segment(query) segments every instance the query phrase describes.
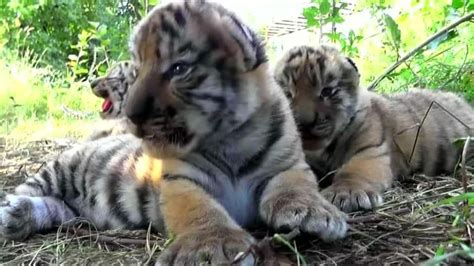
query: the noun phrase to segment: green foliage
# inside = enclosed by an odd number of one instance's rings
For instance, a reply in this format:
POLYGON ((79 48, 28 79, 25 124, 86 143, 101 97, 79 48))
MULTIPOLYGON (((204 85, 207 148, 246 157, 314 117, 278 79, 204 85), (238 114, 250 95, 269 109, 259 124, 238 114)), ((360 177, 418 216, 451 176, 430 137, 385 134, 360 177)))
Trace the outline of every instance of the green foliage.
MULTIPOLYGON (((91 93, 87 80, 104 74, 109 66, 117 61, 128 58, 128 38, 133 25, 151 9, 159 1, 137 0, 126 0, 122 1, 104 0, 93 1, 86 0, 26 1, 13 0, 0 2, 0 82, 5 85, 0 90, 0 133, 10 133, 17 127, 26 127, 40 121, 48 121, 50 125, 67 124, 72 120, 62 111, 62 106, 84 113, 96 113, 100 100, 91 93)), ((96 114, 93 118, 99 118, 96 114)))
POLYGON ((330 2, 329 0, 313 0, 311 5, 303 9, 303 15, 306 19, 309 28, 319 28, 320 42, 321 42, 324 36, 334 43, 339 43, 343 52, 350 56, 358 54, 357 44, 362 40, 363 36, 355 34, 355 31, 351 30, 347 33, 338 30, 338 26, 344 22, 345 20, 341 14, 341 10, 347 7, 347 3, 339 0, 334 0, 330 2), (329 24, 331 27, 330 31, 325 30, 329 24))
POLYGON ((387 14, 383 14, 384 23, 387 30, 389 34, 388 34, 391 46, 396 49, 398 55, 398 51, 400 47, 401 41, 401 33, 397 23, 394 20, 391 16, 387 14))
MULTIPOLYGON (((36 61, 32 61, 27 57, 22 57, 3 51, 0 55, 0 83, 4 84, 0 92, 0 134, 6 134, 12 131, 17 125, 34 121, 38 121, 57 120, 64 121, 69 119, 60 107, 63 105, 83 113, 84 112, 98 109, 100 100, 91 93, 88 83, 80 82, 75 82, 71 83, 69 88, 64 87, 60 72, 50 68, 39 68, 36 61)), ((31 52, 27 52, 30 57, 34 57, 31 52)))
POLYGON ((460 249, 447 253, 445 251, 443 247, 442 249, 438 248, 435 257, 423 263, 422 266, 437 266, 451 257, 458 256, 463 256, 468 258, 473 261, 474 257, 474 248, 473 248, 462 243, 459 244, 460 249))
MULTIPOLYGON (((472 220, 472 215, 471 211, 474 206, 474 193, 470 192, 466 192, 455 196, 451 196, 434 203, 430 209, 437 208, 443 206, 453 206, 457 208, 454 212, 450 213, 453 216, 452 227, 463 229, 467 226, 469 227, 472 220)), ((423 265, 438 265, 453 256, 459 256, 469 257, 470 259, 474 259, 474 248, 464 245, 462 238, 452 236, 452 240, 450 241, 449 246, 454 247, 448 252, 446 248, 446 245, 442 244, 438 247, 433 258, 424 263, 423 265)))
POLYGON ((13 1, 0 1, 0 16, 1 20, 0 35, 0 45, 12 50, 23 52, 27 49, 40 56, 39 66, 52 66, 57 70, 64 71, 65 61, 72 75, 76 78, 82 78, 92 74, 102 74, 109 63, 110 59, 119 60, 127 56, 128 38, 132 25, 146 13, 145 8, 150 9, 157 1, 144 1, 132 0, 124 1, 102 0, 97 1, 85 0, 73 0, 41 1, 33 3, 29 1, 11 0, 13 1))

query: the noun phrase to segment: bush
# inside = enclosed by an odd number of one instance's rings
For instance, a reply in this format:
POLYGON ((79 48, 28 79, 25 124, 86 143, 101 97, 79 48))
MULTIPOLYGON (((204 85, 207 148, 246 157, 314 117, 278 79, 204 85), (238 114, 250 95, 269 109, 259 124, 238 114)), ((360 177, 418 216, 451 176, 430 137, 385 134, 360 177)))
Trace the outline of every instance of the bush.
POLYGON ((149 10, 157 1, 151 3, 134 0, 124 1, 102 0, 97 1, 83 0, 76 0, 40 1, 35 4, 28 2, 16 0, 10 1, 0 1, 0 47, 4 46, 9 49, 23 53, 27 50, 31 51, 33 55, 40 56, 39 66, 51 66, 56 70, 65 71, 66 64, 74 76, 79 79, 95 74, 102 75, 111 61, 120 60, 127 57, 128 37, 133 24, 144 14, 144 5, 149 10))

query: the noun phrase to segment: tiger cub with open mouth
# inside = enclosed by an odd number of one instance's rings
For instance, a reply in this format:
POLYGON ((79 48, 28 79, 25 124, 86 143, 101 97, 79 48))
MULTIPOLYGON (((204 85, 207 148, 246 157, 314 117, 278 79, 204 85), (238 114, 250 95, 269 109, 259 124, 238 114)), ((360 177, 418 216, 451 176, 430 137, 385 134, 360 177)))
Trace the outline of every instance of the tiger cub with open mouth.
POLYGON ((379 95, 361 88, 359 84, 360 75, 355 63, 334 48, 327 46, 312 47, 306 46, 299 46, 288 51, 276 65, 274 76, 291 102, 291 106, 302 136, 303 146, 308 162, 319 178, 335 173, 330 185, 321 192, 327 199, 346 212, 362 209, 370 209, 382 204, 381 193, 392 184, 394 177, 415 172, 432 176, 452 172, 459 158, 460 151, 452 143, 455 139, 473 134, 474 122, 474 110, 468 103, 454 93, 415 89, 406 92, 388 96, 379 95), (433 102, 434 102, 424 122, 423 118, 433 102))
POLYGON ((100 115, 103 120, 100 124, 87 139, 88 141, 93 140, 111 135, 115 135, 127 133, 127 125, 124 112, 124 108, 128 95, 129 88, 132 86, 136 79, 137 72, 136 68, 131 61, 121 61, 111 67, 111 68, 104 77, 99 77, 91 82, 91 87, 92 91, 96 96, 104 99, 100 115))

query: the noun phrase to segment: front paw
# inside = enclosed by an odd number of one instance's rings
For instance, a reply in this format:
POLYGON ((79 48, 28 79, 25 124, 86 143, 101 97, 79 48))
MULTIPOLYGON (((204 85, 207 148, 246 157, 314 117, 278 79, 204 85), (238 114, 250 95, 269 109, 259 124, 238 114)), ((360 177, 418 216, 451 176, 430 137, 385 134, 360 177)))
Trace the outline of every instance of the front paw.
POLYGON ((383 201, 381 194, 378 190, 368 185, 364 186, 360 185, 344 183, 345 182, 338 182, 340 183, 335 183, 322 191, 321 193, 325 198, 331 202, 336 206, 345 212, 350 212, 360 210, 370 210, 375 208, 381 205, 383 201))
MULTIPOLYGON (((230 265, 236 256, 241 252, 247 251, 255 243, 255 239, 248 233, 240 229, 220 228, 210 228, 183 234, 178 236, 167 249, 164 250, 158 259, 157 265, 230 265)), ((250 254, 238 265, 255 265, 256 259, 250 254)))
POLYGON ((308 189, 308 191, 289 191, 278 193, 267 199, 262 200, 261 209, 261 213, 264 220, 275 229, 292 229, 297 228, 304 232, 316 235, 325 241, 330 241, 344 237, 347 231, 346 215, 339 210, 320 195, 316 189, 308 189))
POLYGON ((22 240, 26 238, 35 231, 36 225, 33 216, 33 206, 31 201, 26 196, 22 196, 10 194, 6 194, 2 192, 0 196, 0 237, 10 240, 22 240))

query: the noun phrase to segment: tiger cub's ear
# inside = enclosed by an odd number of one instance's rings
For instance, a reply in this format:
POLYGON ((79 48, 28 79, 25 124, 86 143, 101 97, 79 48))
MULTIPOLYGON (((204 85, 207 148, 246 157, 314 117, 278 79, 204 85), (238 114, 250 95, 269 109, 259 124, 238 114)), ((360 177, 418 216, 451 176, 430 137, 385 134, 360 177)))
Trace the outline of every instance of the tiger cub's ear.
MULTIPOLYGON (((201 9, 196 9, 200 11, 193 14, 199 23, 199 29, 206 32, 209 37, 211 42, 210 46, 219 46, 226 54, 228 59, 227 61, 232 67, 244 72, 250 71, 267 61, 261 38, 258 36, 248 27, 234 14, 226 10, 226 11, 219 14, 215 10, 201 9)), ((222 8, 216 6, 217 9, 222 8)))
POLYGON ((360 73, 355 63, 351 58, 347 57, 346 58, 348 61, 353 67, 359 75, 360 77, 360 73))

